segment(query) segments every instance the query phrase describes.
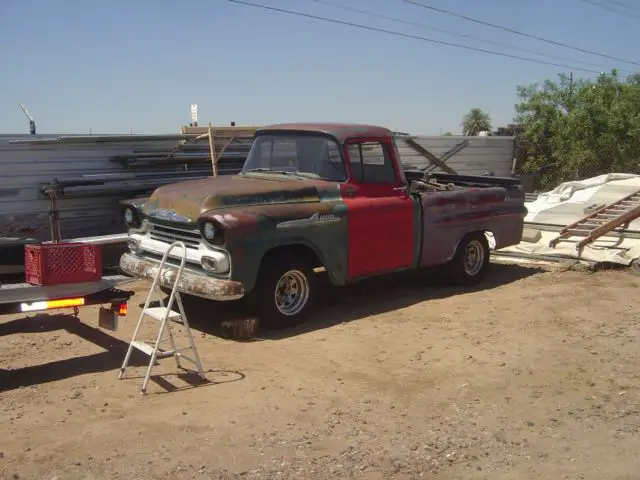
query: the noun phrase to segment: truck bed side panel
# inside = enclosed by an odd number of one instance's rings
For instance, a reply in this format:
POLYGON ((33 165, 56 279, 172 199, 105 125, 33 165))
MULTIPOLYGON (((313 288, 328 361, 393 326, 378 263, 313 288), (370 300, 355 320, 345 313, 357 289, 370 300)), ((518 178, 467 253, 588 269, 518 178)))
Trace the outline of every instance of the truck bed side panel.
POLYGON ((500 248, 519 243, 522 235, 524 217, 526 213, 523 196, 516 192, 509 192, 503 187, 488 187, 490 188, 467 189, 455 191, 419 194, 423 210, 423 228, 422 249, 419 266, 424 267, 446 263, 452 258, 459 242, 467 234, 473 232, 491 232, 495 240, 495 248, 500 248))

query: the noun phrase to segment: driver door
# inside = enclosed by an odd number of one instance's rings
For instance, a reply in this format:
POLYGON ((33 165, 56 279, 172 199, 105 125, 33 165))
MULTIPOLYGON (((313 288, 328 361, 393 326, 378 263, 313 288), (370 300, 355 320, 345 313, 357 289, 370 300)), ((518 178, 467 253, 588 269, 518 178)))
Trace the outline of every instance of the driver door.
POLYGON ((347 276, 349 280, 412 267, 415 257, 414 222, 415 202, 407 193, 402 175, 392 155, 393 148, 388 138, 368 138, 348 141, 345 148, 350 167, 350 177, 348 182, 342 185, 343 198, 347 207, 348 229, 348 269, 347 276))

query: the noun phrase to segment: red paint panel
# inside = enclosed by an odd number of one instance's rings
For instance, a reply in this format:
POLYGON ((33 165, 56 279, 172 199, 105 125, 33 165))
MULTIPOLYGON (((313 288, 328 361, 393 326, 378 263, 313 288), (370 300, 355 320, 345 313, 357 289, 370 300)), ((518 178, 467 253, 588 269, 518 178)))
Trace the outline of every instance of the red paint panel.
MULTIPOLYGON (((356 278, 411 267, 414 260, 414 227, 414 204, 413 199, 403 191, 397 189, 402 186, 396 162, 394 160, 397 182, 388 184, 356 183, 352 181, 341 186, 342 196, 348 211, 348 280, 356 278)), ((366 139, 358 139, 358 142, 378 142, 386 146, 393 160, 393 148, 387 139, 370 138, 366 139)), ((348 159, 348 152, 346 147, 345 155, 348 159)))

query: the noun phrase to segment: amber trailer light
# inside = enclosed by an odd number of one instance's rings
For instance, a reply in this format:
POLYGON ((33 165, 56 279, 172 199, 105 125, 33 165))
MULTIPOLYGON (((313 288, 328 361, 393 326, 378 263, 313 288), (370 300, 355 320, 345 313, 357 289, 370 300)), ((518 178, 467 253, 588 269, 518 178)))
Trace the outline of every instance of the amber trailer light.
POLYGON ((83 306, 85 305, 85 300, 84 296, 79 298, 73 298, 43 301, 28 303, 21 303, 20 308, 21 312, 27 312, 36 311, 83 306))
POLYGON ((126 316, 128 312, 128 307, 127 303, 120 303, 117 307, 117 314, 120 316, 126 316))

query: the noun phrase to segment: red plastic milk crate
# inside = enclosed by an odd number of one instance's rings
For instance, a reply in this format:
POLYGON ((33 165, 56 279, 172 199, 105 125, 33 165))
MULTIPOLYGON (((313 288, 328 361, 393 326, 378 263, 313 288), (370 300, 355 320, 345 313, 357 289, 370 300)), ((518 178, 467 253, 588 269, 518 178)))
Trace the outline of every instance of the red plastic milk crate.
POLYGON ((102 263, 101 250, 99 246, 81 243, 53 243, 29 245, 25 246, 25 282, 36 285, 47 285, 96 281, 102 279, 102 263))

